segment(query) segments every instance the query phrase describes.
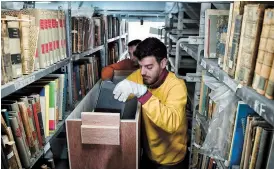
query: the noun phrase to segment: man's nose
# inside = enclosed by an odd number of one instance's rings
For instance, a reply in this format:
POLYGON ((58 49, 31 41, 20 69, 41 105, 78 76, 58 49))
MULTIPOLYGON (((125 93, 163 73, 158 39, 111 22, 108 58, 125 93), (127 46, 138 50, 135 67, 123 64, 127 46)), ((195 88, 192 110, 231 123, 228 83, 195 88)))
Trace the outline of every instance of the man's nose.
POLYGON ((146 75, 146 73, 145 69, 141 68, 141 75, 146 75))

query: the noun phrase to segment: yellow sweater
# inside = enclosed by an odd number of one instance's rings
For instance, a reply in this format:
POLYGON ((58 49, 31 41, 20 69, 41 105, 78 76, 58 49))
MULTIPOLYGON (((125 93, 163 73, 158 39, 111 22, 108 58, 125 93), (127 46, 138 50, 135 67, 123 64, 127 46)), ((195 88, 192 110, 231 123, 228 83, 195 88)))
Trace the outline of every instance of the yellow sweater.
MULTIPOLYGON (((142 104, 142 116, 144 132, 145 142, 144 148, 148 156, 151 160, 155 161, 160 164, 167 165, 172 165, 178 163, 184 159, 187 149, 187 121, 186 117, 185 108, 187 100, 187 91, 186 86, 184 80, 178 79, 174 73, 169 72, 164 81, 158 88, 152 89, 148 89, 147 94, 138 99, 142 104), (146 97, 145 99, 142 97, 146 97)), ((143 80, 139 69, 126 78, 129 80, 135 82, 139 84, 143 84, 143 80)))

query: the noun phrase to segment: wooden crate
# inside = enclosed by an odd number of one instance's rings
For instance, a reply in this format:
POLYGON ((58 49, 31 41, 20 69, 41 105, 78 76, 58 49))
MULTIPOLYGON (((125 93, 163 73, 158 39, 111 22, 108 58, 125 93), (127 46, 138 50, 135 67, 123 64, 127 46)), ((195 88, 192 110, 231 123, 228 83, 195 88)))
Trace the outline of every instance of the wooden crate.
POLYGON ((70 169, 134 169, 134 168, 138 169, 139 164, 140 146, 140 125, 141 105, 138 103, 134 119, 120 119, 119 113, 92 112, 97 102, 95 98, 98 98, 99 94, 100 82, 98 82, 90 92, 85 97, 66 120, 66 124, 68 148, 70 169), (92 136, 96 135, 96 137, 92 136))

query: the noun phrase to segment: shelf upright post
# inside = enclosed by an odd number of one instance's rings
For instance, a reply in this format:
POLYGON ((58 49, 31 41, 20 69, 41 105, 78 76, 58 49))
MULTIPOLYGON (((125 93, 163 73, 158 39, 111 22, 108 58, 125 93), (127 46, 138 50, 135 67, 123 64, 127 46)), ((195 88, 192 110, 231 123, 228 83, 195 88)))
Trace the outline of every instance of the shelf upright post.
POLYGON ((73 66, 72 59, 72 50, 71 33, 71 3, 69 0, 67 3, 67 10, 65 10, 65 17, 66 35, 66 49, 67 57, 68 57, 70 61, 67 65, 66 68, 66 72, 68 75, 68 86, 69 104, 69 108, 71 111, 74 107, 73 98, 73 89, 72 89, 74 85, 73 86, 72 76, 73 78, 72 73, 73 66))
POLYGON ((106 24, 107 23, 105 26, 105 35, 104 48, 104 55, 102 55, 103 53, 101 53, 101 57, 102 56, 106 56, 104 57, 104 61, 102 60, 101 59, 102 67, 103 67, 107 66, 109 61, 108 60, 108 30, 110 25, 108 25, 108 13, 106 12, 104 12, 104 16, 105 14, 107 18, 106 24))

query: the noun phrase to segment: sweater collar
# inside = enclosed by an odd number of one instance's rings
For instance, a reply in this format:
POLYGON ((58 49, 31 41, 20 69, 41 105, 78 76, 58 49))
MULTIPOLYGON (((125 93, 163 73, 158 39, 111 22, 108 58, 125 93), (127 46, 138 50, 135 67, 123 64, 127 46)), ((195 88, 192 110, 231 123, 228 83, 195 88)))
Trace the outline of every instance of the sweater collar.
POLYGON ((165 69, 164 69, 159 77, 159 79, 153 84, 146 86, 149 88, 154 89, 159 87, 163 84, 165 80, 168 75, 169 72, 165 69))

